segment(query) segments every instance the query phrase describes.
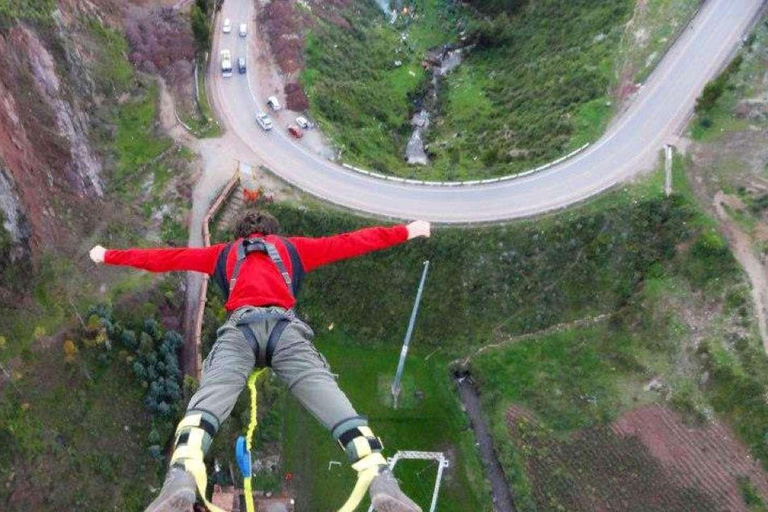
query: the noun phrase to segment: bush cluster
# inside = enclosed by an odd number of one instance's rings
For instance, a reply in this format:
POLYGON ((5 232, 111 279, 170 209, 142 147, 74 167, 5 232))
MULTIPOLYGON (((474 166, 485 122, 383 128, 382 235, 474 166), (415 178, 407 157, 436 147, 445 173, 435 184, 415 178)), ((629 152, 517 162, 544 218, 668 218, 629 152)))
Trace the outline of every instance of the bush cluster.
POLYGON ((149 73, 159 73, 169 81, 174 82, 180 74, 186 82, 190 81, 192 65, 196 49, 192 31, 188 22, 178 11, 171 8, 150 9, 136 9, 130 10, 124 24, 125 35, 131 47, 130 59, 136 68, 149 73))
MULTIPOLYGON (((726 90, 730 78, 737 72, 743 61, 743 55, 738 55, 720 75, 706 85, 701 95, 697 100, 695 107, 695 113, 701 115, 709 113, 726 90)), ((706 120, 710 121, 705 118, 702 123, 706 120)))
POLYGON ((154 318, 147 318, 139 325, 128 327, 115 320, 109 306, 101 304, 89 307, 86 326, 86 340, 91 340, 90 345, 103 347, 103 351, 98 357, 100 362, 108 365, 114 353, 113 346, 118 345, 124 349, 119 351, 121 359, 129 365, 145 390, 144 404, 152 415, 154 428, 150 434, 150 454, 159 459, 162 451, 160 442, 166 434, 172 432, 177 416, 181 413, 182 376, 177 353, 183 344, 183 338, 173 330, 165 331, 154 318))

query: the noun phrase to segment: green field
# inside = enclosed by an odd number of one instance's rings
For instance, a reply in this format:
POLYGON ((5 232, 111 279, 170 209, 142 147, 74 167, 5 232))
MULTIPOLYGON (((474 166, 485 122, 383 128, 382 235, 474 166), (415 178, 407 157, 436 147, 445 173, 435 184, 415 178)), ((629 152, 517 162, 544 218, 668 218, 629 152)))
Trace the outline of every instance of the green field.
MULTIPOLYGON (((479 460, 474 450, 474 438, 453 389, 445 359, 437 355, 425 361, 426 351, 417 349, 411 352, 407 361, 400 409, 392 409, 389 391, 399 355, 399 345, 392 345, 372 351, 351 340, 323 329, 316 341, 319 350, 328 358, 333 372, 339 374, 339 383, 359 412, 368 415, 374 432, 382 438, 387 457, 399 450, 442 451, 450 460, 451 467, 445 474, 440 493, 439 509, 448 511, 491 510, 489 494, 486 490, 479 460), (423 399, 414 398, 415 391, 423 392, 423 399)), ((355 472, 349 468, 345 456, 326 430, 286 394, 284 437, 285 470, 296 474, 297 507, 301 510, 336 510, 343 504, 354 486, 355 472), (328 468, 330 460, 342 461, 342 467, 328 468)), ((400 461, 395 472, 405 491, 426 510, 430 502, 437 468, 435 463, 419 461, 400 461)))

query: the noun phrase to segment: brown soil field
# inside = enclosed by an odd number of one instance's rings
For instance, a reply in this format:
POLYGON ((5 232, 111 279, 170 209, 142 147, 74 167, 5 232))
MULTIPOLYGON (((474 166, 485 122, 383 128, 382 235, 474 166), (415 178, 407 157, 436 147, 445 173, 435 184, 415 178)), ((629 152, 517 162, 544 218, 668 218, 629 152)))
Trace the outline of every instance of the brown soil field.
POLYGON ((518 448, 525 457, 528 475, 539 510, 602 511, 747 511, 739 484, 739 479, 748 479, 759 494, 768 500, 768 474, 738 441, 728 427, 717 421, 700 426, 686 425, 676 413, 662 406, 648 405, 626 413, 610 425, 594 427, 570 434, 565 437, 557 436, 538 425, 533 414, 519 407, 510 407, 507 412, 509 430, 518 448))

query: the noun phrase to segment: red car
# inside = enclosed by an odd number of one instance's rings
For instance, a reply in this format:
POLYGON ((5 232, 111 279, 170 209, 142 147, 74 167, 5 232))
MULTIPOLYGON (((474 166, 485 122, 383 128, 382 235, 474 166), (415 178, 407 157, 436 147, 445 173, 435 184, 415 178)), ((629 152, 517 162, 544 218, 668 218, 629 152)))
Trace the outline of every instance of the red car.
POLYGON ((303 137, 303 133, 301 129, 297 126, 293 125, 289 125, 287 129, 288 131, 294 138, 299 139, 303 137))

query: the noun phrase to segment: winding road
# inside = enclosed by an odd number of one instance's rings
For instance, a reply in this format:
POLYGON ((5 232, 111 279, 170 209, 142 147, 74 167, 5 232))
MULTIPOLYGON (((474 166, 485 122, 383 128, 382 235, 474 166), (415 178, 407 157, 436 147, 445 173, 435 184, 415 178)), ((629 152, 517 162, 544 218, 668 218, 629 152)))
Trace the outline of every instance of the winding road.
POLYGON ((518 179, 489 184, 446 186, 406 184, 367 176, 349 170, 309 151, 286 135, 284 128, 290 118, 287 112, 277 115, 277 129, 265 134, 255 123, 255 113, 268 94, 260 94, 251 64, 248 74, 223 78, 217 64, 220 48, 231 48, 234 58, 247 54, 249 64, 257 61, 251 56, 255 50, 253 34, 260 29, 255 20, 254 0, 227 0, 216 22, 212 62, 208 81, 214 106, 228 132, 232 157, 256 165, 264 165, 281 178, 310 194, 344 207, 381 216, 403 219, 421 218, 442 223, 468 223, 500 221, 530 216, 562 208, 587 199, 654 167, 660 151, 666 143, 674 143, 684 127, 703 88, 728 62, 761 12, 766 0, 708 0, 637 94, 630 105, 611 125, 603 137, 580 154, 556 166, 518 179), (231 34, 222 34, 219 25, 222 18, 231 18, 234 30, 231 34), (237 37, 237 25, 244 20, 250 25, 247 39, 237 37))

